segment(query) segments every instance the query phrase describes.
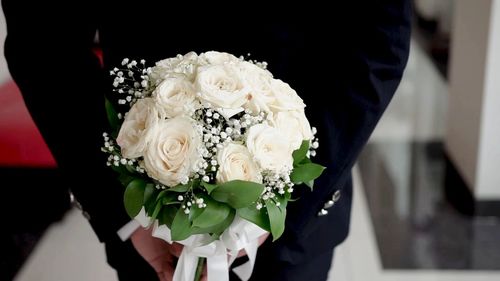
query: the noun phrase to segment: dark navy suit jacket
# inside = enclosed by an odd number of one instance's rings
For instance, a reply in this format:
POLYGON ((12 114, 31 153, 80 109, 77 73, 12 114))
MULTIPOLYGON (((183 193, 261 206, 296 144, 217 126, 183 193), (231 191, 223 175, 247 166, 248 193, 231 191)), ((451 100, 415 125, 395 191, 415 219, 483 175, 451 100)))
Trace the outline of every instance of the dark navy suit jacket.
POLYGON ((345 239, 348 233, 352 192, 351 181, 351 168, 393 95, 402 76, 409 52, 410 22, 409 0, 378 0, 336 1, 331 9, 313 2, 294 4, 290 2, 279 9, 268 4, 255 2, 240 5, 209 1, 202 3, 170 1, 138 1, 134 4, 123 1, 57 1, 2 0, 8 31, 5 53, 11 73, 22 92, 28 108, 66 177, 67 182, 90 217, 90 222, 101 240, 106 242, 116 238, 116 231, 128 221, 122 202, 123 188, 114 180, 115 175, 106 168, 104 156, 100 154, 101 136, 106 127, 102 95, 109 92, 111 82, 105 71, 119 64, 124 57, 154 61, 193 51, 201 52, 211 50, 230 52, 238 56, 250 53, 252 59, 268 62, 271 73, 293 86, 307 104, 306 113, 312 125, 318 128, 320 146, 316 160, 327 167, 312 192, 305 187, 295 189, 300 200, 289 205, 285 234, 277 241, 275 254, 282 260, 295 264, 331 249, 345 239), (326 216, 318 217, 317 213, 338 189, 342 195, 326 216), (99 47, 103 50, 104 70, 93 52, 96 30, 99 35, 99 47))

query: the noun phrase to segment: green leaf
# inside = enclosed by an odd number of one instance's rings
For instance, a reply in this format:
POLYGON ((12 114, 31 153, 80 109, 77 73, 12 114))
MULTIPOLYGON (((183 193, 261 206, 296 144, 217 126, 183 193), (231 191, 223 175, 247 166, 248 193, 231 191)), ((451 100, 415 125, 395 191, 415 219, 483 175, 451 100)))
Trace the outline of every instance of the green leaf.
POLYGON ((196 219, 204 212, 205 208, 197 208, 199 207, 195 204, 191 207, 191 211, 189 215, 189 220, 192 222, 196 219))
POLYGON ((309 149, 309 140, 304 140, 301 144, 300 148, 294 151, 292 155, 293 157, 294 163, 292 164, 297 165, 305 158, 306 158, 307 152, 309 149))
POLYGON ((193 221, 193 227, 206 228, 222 223, 228 216, 231 210, 228 204, 218 202, 212 199, 208 196, 203 196, 204 201, 207 206, 205 207, 203 212, 195 219, 193 221))
POLYGON ((162 198, 163 198, 167 195, 167 191, 165 190, 159 191, 156 187, 154 192, 151 196, 150 200, 144 202, 144 205, 147 215, 152 216, 156 208, 158 203, 161 202, 162 198))
POLYGON ((314 163, 310 163, 306 164, 300 165, 294 168, 290 176, 291 179, 293 183, 298 184, 302 183, 306 183, 319 177, 322 173, 325 168, 325 167, 322 166, 314 163))
POLYGON ((188 191, 192 184, 192 182, 190 182, 184 185, 180 184, 174 187, 170 188, 167 189, 167 191, 177 192, 181 192, 182 193, 188 191))
POLYGON ((155 196, 155 192, 158 190, 155 188, 153 183, 149 183, 145 185, 144 197, 143 201, 145 204, 151 200, 154 200, 155 196))
MULTIPOLYGON (((312 163, 311 159, 307 157, 306 157, 298 164, 300 165, 305 164, 312 163)), ((297 166, 299 165, 294 165, 297 166)))
POLYGON ((157 201, 164 197, 167 193, 167 190, 162 190, 157 196, 155 201, 157 201))
POLYGON ((135 179, 129 183, 125 191, 124 196, 124 204, 128 215, 133 219, 139 213, 143 205, 144 195, 146 183, 143 179, 135 179))
POLYGON ((237 214, 242 218, 255 224, 261 228, 269 232, 271 231, 268 215, 266 213, 264 208, 263 208, 259 210, 256 209, 256 204, 253 204, 248 207, 239 209, 237 210, 237 214))
POLYGON ((269 200, 268 202, 267 200, 266 206, 270 223, 271 233, 273 237, 273 241, 277 240, 283 233, 285 227, 286 209, 280 209, 273 201, 269 200))
POLYGON ((215 184, 210 184, 206 182, 203 182, 202 180, 201 185, 205 188, 209 195, 214 189, 216 189, 218 186, 215 184))
POLYGON ((163 206, 162 202, 158 201, 157 203, 156 201, 156 205, 152 215, 151 216, 151 220, 153 220, 154 221, 158 216, 163 206))
POLYGON ((172 224, 173 221, 177 212, 178 208, 174 206, 170 205, 168 206, 164 206, 161 210, 157 218, 159 222, 160 225, 165 225, 170 228, 171 228, 172 224))
POLYGON ((216 239, 231 225, 235 217, 236 211, 233 209, 231 209, 230 213, 226 219, 221 223, 215 226, 211 227, 211 229, 210 233, 212 233, 218 237, 216 239))
POLYGON ((211 194, 212 198, 220 202, 227 203, 232 207, 236 209, 247 207, 258 199, 262 193, 265 187, 261 184, 253 182, 247 181, 238 180, 234 180, 219 185, 219 187, 212 191, 211 194))
POLYGON ((181 204, 181 203, 178 199, 178 194, 174 193, 167 193, 161 198, 163 205, 170 205, 181 204))
POLYGON ((289 200, 289 194, 291 193, 288 193, 288 196, 286 195, 283 196, 283 195, 276 196, 275 199, 281 204, 278 207, 283 210, 286 210, 287 204, 289 200))
POLYGON ((166 191, 164 190, 160 191, 156 190, 155 194, 156 194, 155 196, 151 198, 151 200, 144 203, 144 205, 146 212, 148 216, 152 216, 156 207, 157 203, 166 195, 166 191))
POLYGON ((310 186, 311 191, 313 190, 314 184, 314 180, 309 180, 311 181, 304 182, 309 188, 310 186))
POLYGON ((128 174, 122 173, 118 176, 118 179, 122 185, 126 187, 131 181, 135 179, 136 178, 128 174))
POLYGON ((128 175, 131 176, 131 173, 127 170, 125 166, 121 165, 117 166, 112 165, 111 168, 116 172, 120 174, 128 175))
POLYGON ((184 209, 180 208, 179 208, 172 222, 171 229, 171 237, 173 241, 178 241, 183 240, 187 238, 191 235, 191 226, 190 224, 188 215, 184 213, 184 209))
POLYGON ((136 169, 132 166, 128 165, 125 165, 125 169, 131 174, 135 174, 136 173, 136 169))
POLYGON ((106 97, 105 100, 105 107, 108 121, 112 130, 115 132, 118 132, 121 124, 120 119, 119 121, 117 113, 112 104, 106 97))
POLYGON ((206 228, 192 227, 191 232, 193 234, 210 234, 214 235, 214 240, 216 239, 230 226, 234 219, 236 213, 234 209, 230 209, 230 212, 226 219, 222 222, 216 225, 209 227, 206 228))

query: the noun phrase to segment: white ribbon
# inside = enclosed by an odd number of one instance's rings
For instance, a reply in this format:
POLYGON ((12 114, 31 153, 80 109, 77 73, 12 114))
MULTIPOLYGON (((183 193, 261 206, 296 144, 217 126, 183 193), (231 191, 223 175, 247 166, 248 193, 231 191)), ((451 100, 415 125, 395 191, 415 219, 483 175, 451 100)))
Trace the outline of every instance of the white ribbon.
MULTIPOLYGON (((236 275, 243 281, 248 281, 252 274, 255 263, 258 246, 258 241, 259 237, 266 233, 263 229, 243 219, 236 217, 231 225, 224 231, 219 240, 213 241, 209 243, 210 236, 206 234, 201 234, 193 235, 186 239, 181 241, 176 241, 184 246, 173 276, 173 281, 193 281, 194 279, 199 258, 203 257, 207 259, 207 277, 208 281, 229 281, 229 267, 236 258, 240 250, 245 250, 249 259, 249 261, 233 269, 236 275), (230 256, 228 261, 228 253, 230 256)), ((135 219, 144 227, 148 227, 153 225, 153 236, 164 240, 169 243, 173 243, 171 236, 170 229, 164 225, 159 226, 157 219, 153 224, 143 208, 135 219)))

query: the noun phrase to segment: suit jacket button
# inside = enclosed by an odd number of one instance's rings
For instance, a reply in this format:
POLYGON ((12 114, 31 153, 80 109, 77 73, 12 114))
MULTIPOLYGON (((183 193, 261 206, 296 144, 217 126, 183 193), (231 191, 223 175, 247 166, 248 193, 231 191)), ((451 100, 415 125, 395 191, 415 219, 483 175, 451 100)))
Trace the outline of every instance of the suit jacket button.
POLYGON ((322 209, 318 212, 318 216, 324 216, 328 214, 328 211, 324 209, 322 209))
POLYGON ((331 200, 327 201, 324 205, 324 209, 327 209, 332 207, 335 203, 335 201, 331 200))
POLYGON ((337 190, 332 197, 332 200, 335 202, 339 201, 339 200, 341 196, 340 190, 337 190))

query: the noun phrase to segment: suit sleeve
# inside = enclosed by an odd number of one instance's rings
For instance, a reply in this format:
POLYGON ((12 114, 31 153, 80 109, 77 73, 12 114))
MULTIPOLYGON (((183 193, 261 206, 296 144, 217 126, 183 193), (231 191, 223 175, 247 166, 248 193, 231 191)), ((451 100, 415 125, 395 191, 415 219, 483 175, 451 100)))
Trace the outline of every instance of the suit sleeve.
MULTIPOLYGON (((3 0, 2 4, 7 24, 7 38, 5 44, 5 55, 12 76, 22 92, 25 103, 63 173, 65 183, 72 191, 90 217, 90 223, 102 242, 116 235, 116 231, 130 220, 125 213, 122 201, 123 190, 116 181, 113 174, 105 166, 105 156, 99 151, 102 144, 102 134, 106 128, 103 92, 104 94, 103 74, 98 60, 92 50, 96 27, 96 16, 92 9, 97 6, 91 1, 51 1, 3 0)), ((52 188, 44 185, 38 188, 52 188)))
POLYGON ((308 200, 298 200, 296 209, 291 209, 291 219, 286 225, 299 236, 305 236, 315 230, 314 226, 319 220, 315 218, 318 212, 336 190, 341 190, 348 179, 353 165, 395 92, 400 81, 409 56, 410 34, 410 16, 411 12, 409 0, 377 0, 373 1, 352 1, 358 4, 348 4, 329 16, 334 23, 330 22, 322 24, 329 27, 329 33, 321 31, 311 31, 310 40, 316 43, 309 52, 313 61, 309 70, 313 70, 314 76, 307 74, 295 78, 304 82, 303 88, 308 90, 304 97, 307 105, 306 112, 312 125, 317 126, 320 145, 315 160, 327 167, 324 174, 316 181, 315 190, 308 194, 302 194, 308 200), (314 72, 315 69, 325 69, 328 71, 314 72))

